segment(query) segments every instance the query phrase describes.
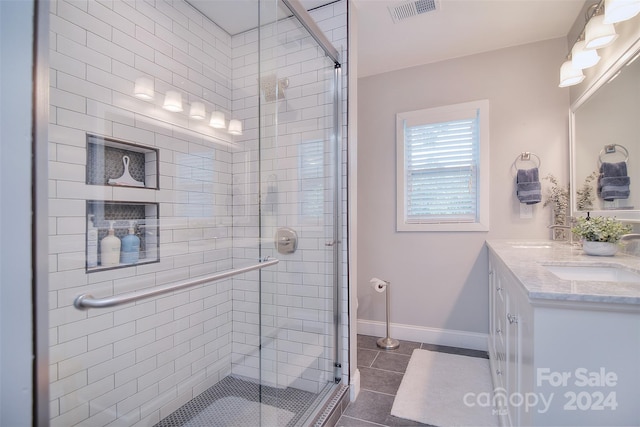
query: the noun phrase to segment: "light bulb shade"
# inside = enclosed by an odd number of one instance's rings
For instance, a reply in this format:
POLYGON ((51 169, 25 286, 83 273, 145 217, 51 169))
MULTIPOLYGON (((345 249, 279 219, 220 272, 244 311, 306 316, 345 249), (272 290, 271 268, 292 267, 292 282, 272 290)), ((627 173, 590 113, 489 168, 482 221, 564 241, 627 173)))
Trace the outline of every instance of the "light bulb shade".
POLYGON ((585 33, 585 49, 598 49, 609 45, 615 41, 618 35, 613 24, 607 24, 603 22, 604 18, 604 15, 597 15, 590 19, 586 26, 585 33))
POLYGON ((144 77, 140 77, 135 80, 134 91, 134 95, 138 98, 145 100, 152 100, 154 97, 154 86, 153 82, 150 78, 144 77))
POLYGON ((182 96, 180 92, 174 91, 167 91, 165 97, 163 108, 169 111, 175 112, 179 112, 183 111, 182 102, 182 96))
POLYGON ((574 67, 570 59, 562 64, 560 71, 560 82, 559 87, 566 87, 578 84, 584 80, 585 76, 581 69, 574 67))
POLYGON ((214 128, 219 128, 217 129, 225 128, 225 116, 223 112, 221 111, 214 111, 212 113, 209 125, 214 128))
POLYGON ((236 119, 232 119, 229 123, 228 132, 233 135, 242 135, 242 125, 241 121, 236 119))
POLYGON ((600 58, 596 50, 591 50, 585 49, 585 40, 576 42, 572 49, 572 62, 574 68, 584 69, 595 65, 599 62, 600 58))
POLYGON ((611 24, 627 20, 632 18, 640 12, 640 0, 605 0, 605 8, 604 23, 611 24))
POLYGON ((206 112, 204 103, 200 102, 192 102, 190 110, 190 116, 192 119, 199 120, 203 120, 206 116, 206 112))

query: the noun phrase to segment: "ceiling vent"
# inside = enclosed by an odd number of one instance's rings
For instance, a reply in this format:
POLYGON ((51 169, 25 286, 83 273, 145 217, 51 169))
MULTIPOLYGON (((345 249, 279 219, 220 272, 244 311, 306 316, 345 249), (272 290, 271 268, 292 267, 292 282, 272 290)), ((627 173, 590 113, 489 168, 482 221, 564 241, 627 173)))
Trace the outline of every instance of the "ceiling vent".
POLYGON ((438 10, 440 9, 440 0, 413 0, 409 1, 406 1, 394 6, 389 6, 389 10, 394 22, 397 23, 406 19, 426 13, 438 10))

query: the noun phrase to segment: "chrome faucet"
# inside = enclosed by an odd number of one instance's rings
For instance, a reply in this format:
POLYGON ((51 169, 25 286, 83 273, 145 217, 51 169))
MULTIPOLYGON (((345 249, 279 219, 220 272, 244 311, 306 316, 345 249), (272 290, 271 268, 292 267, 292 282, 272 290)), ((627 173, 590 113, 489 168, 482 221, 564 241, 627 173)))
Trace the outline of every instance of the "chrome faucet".
POLYGON ((623 235, 620 237, 620 241, 635 240, 640 240, 640 234, 636 233, 632 233, 623 235))
POLYGON ((573 234, 571 230, 577 221, 575 217, 571 216, 567 217, 567 218, 569 225, 559 224, 552 224, 547 226, 547 228, 554 230, 556 229, 560 229, 569 230, 567 238, 567 240, 569 244, 574 245, 574 238, 573 234))

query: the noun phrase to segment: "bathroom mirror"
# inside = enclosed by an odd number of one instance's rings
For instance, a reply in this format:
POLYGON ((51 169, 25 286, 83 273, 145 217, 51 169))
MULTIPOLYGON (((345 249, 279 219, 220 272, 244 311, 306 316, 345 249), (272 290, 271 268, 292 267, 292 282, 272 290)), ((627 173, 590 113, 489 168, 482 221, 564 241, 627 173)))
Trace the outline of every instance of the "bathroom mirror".
MULTIPOLYGON (((572 215, 585 215, 588 210, 594 215, 615 216, 622 220, 640 221, 640 58, 640 51, 636 44, 634 49, 627 52, 616 62, 572 108, 571 115, 571 195, 572 215), (604 180, 605 187, 604 198, 598 195, 598 176, 602 162, 615 164, 626 160, 629 195, 625 198, 624 193, 606 192, 608 188, 624 189, 625 179, 604 180), (622 183, 622 187, 607 187, 609 183, 617 185, 622 183), (592 205, 589 207, 589 190, 591 194, 592 205)), ((619 167, 614 174, 625 175, 619 167)))

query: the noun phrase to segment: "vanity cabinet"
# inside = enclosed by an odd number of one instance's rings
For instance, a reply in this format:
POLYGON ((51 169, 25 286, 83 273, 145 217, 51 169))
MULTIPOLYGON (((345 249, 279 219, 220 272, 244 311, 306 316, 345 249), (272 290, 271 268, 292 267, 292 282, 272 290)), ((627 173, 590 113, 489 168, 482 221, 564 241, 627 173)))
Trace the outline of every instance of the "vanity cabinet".
POLYGON ((490 257, 489 265, 490 303, 490 340, 489 345, 490 361, 494 383, 494 398, 495 404, 493 409, 498 415, 501 421, 501 425, 521 425, 521 415, 518 407, 509 407, 509 396, 516 395, 520 392, 521 388, 520 382, 522 378, 521 371, 523 364, 523 346, 528 335, 530 320, 529 306, 524 295, 513 283, 515 279, 507 268, 494 257, 490 257))
POLYGON ((531 295, 523 283, 490 246, 489 251, 490 331, 489 336, 489 352, 494 388, 493 410, 498 414, 502 425, 514 426, 640 426, 640 308, 637 304, 622 304, 578 301, 560 297, 556 299, 550 297, 540 298, 531 295))

